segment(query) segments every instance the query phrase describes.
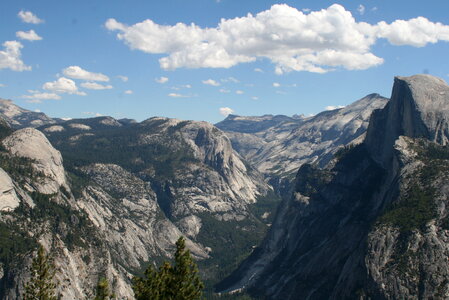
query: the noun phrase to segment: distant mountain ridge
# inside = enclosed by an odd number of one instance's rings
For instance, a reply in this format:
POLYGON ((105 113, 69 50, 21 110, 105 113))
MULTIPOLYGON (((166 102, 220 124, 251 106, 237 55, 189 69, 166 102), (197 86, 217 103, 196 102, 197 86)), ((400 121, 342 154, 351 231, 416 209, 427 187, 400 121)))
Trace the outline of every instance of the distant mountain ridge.
POLYGON ((41 112, 35 112, 28 110, 22 108, 16 105, 10 100, 2 99, 0 97, 0 115, 11 127, 15 128, 36 127, 48 124, 54 124, 63 120, 59 119, 53 119, 49 117, 45 114, 41 112))
POLYGON ((331 160, 338 148, 353 143, 360 143, 366 131, 371 113, 375 110, 384 107, 388 99, 377 94, 371 94, 343 108, 323 112, 311 117, 305 117, 301 116, 293 118, 284 116, 243 117, 231 116, 216 125, 220 129, 225 130, 232 142, 235 149, 246 159, 255 165, 259 171, 270 176, 293 177, 301 165, 305 163, 317 163, 322 167, 331 160))

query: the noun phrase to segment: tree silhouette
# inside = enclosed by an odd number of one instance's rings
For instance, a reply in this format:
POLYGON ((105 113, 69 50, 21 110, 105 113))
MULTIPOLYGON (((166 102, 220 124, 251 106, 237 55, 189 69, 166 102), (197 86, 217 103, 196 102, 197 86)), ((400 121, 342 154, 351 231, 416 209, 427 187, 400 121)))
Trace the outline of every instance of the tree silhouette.
POLYGON ((181 236, 176 243, 176 251, 174 257, 174 266, 166 261, 157 271, 150 265, 145 272, 144 278, 135 277, 134 282, 133 289, 137 300, 189 300, 200 299, 204 286, 198 274, 198 269, 190 254, 190 251, 185 246, 185 239, 181 236))
POLYGON ((55 292, 56 284, 54 283, 54 279, 55 269, 50 257, 47 254, 42 246, 40 246, 37 253, 37 256, 33 259, 32 264, 30 269, 31 277, 29 281, 25 286, 25 293, 24 300, 56 300, 55 292))

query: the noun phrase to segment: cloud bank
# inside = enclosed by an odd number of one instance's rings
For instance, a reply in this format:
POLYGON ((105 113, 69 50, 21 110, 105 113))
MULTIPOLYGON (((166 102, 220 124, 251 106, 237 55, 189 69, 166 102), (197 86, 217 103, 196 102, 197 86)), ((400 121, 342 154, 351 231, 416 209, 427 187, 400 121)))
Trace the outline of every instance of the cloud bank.
POLYGON ((279 74, 292 71, 305 71, 323 73, 339 68, 351 70, 360 70, 377 66, 383 63, 383 59, 372 53, 371 48, 380 37, 395 45, 407 45, 420 47, 440 41, 449 41, 449 26, 432 22, 422 17, 406 20, 397 20, 390 24, 383 22, 372 24, 356 22, 352 14, 339 4, 335 4, 325 9, 306 13, 284 4, 276 4, 266 11, 232 19, 222 19, 215 28, 203 28, 194 24, 159 25, 148 19, 130 26, 111 19, 106 20, 105 27, 111 31, 118 31, 117 37, 131 48, 152 54, 166 54, 159 61, 162 69, 171 70, 179 68, 229 68, 238 64, 252 62, 258 59, 269 59, 275 66, 275 71, 279 74))

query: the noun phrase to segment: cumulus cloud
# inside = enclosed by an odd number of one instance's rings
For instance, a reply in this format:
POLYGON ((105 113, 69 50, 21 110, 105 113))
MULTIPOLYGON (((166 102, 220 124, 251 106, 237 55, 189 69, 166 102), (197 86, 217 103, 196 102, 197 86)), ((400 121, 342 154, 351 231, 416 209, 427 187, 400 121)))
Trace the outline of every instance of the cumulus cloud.
POLYGON ((202 83, 206 85, 217 86, 221 86, 219 85, 221 84, 216 81, 212 79, 207 79, 209 80, 203 80, 202 83))
POLYGON ((132 90, 131 90, 126 90, 124 93, 129 95, 134 93, 133 92, 132 90))
POLYGON ((264 71, 263 70, 259 68, 255 68, 254 70, 255 72, 264 73, 264 71))
POLYGON ((117 77, 124 82, 127 82, 128 81, 128 77, 127 76, 119 75, 117 77))
POLYGON ((18 14, 18 16, 22 21, 22 22, 34 24, 39 24, 44 22, 45 21, 39 18, 34 14, 30 11, 25 11, 21 10, 18 14))
POLYGON ((281 86, 281 84, 276 82, 275 82, 271 85, 273 85, 273 87, 277 88, 281 86))
POLYGON ((260 99, 256 96, 251 97, 252 100, 256 100, 260 99))
POLYGON ((327 111, 338 109, 344 108, 345 106, 338 105, 336 106, 326 106, 325 109, 327 111))
POLYGON ((32 41, 42 40, 42 36, 41 38, 34 30, 30 30, 26 32, 24 31, 20 31, 16 32, 16 36, 21 39, 25 40, 32 41))
POLYGON ((0 51, 0 69, 4 69, 8 68, 14 71, 27 71, 32 69, 31 66, 26 66, 21 59, 21 49, 24 46, 20 42, 16 41, 7 41, 3 43, 4 50, 0 51))
POLYGON ((96 73, 85 70, 78 66, 69 66, 62 71, 65 76, 75 79, 78 79, 92 81, 97 81, 106 82, 110 80, 109 77, 101 73, 96 73))
POLYGON ((240 90, 237 90, 235 93, 240 95, 245 93, 243 92, 245 91, 240 90))
POLYGON ((161 78, 157 78, 154 80, 158 83, 163 84, 169 81, 169 78, 165 77, 159 77, 161 78))
POLYGON ((32 90, 27 91, 32 95, 23 95, 22 98, 24 99, 28 99, 28 101, 26 102, 33 103, 41 103, 42 100, 60 100, 61 98, 62 97, 55 93, 49 93, 32 90))
POLYGON ((63 77, 62 77, 57 80, 52 82, 47 82, 41 87, 44 89, 50 91, 54 93, 63 93, 74 94, 82 96, 86 96, 86 93, 82 92, 79 91, 78 88, 73 80, 63 77))
POLYGON ((230 93, 231 91, 227 89, 220 89, 219 92, 222 93, 230 93))
POLYGON ((81 86, 87 89, 98 90, 102 90, 111 89, 114 87, 111 85, 105 85, 99 84, 95 82, 83 82, 85 83, 81 83, 81 86))
POLYGON ((118 31, 117 37, 132 49, 137 49, 147 53, 167 55, 158 60, 162 69, 191 68, 228 68, 241 63, 253 62, 258 58, 266 58, 275 64, 275 71, 279 74, 291 71, 305 71, 323 73, 339 68, 354 70, 366 69, 383 63, 383 59, 372 53, 371 48, 379 38, 384 38, 394 45, 422 46, 428 43, 449 40, 449 26, 432 22, 422 17, 406 21, 398 20, 390 24, 383 22, 376 24, 370 24, 363 22, 356 22, 352 14, 339 4, 335 4, 325 9, 306 13, 284 4, 277 4, 255 15, 249 14, 243 17, 231 19, 222 19, 216 27, 204 28, 194 24, 159 25, 149 19, 130 26, 121 23, 114 19, 107 20, 105 25, 108 30, 118 31))
POLYGON ((378 23, 376 33, 378 38, 384 38, 394 45, 409 45, 417 47, 422 47, 430 43, 436 43, 441 40, 445 41, 449 41, 449 26, 438 23, 434 23, 423 17, 417 17, 419 18, 414 18, 407 21, 401 20, 397 20, 390 24, 383 21, 378 23))
POLYGON ((219 108, 219 110, 220 114, 226 117, 229 115, 234 113, 234 110, 228 107, 223 107, 219 108))

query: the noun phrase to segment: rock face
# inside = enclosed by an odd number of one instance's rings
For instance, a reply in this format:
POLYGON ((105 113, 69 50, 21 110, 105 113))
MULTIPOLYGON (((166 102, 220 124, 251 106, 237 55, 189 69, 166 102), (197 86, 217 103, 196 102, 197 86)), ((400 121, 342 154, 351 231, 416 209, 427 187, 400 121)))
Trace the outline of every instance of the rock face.
POLYGON ((2 141, 3 145, 9 152, 15 156, 31 159, 34 170, 40 175, 32 183, 37 191, 44 194, 49 194, 58 193, 60 186, 68 188, 66 180, 65 171, 63 167, 61 154, 55 149, 52 146, 46 137, 38 130, 31 128, 27 128, 16 131, 2 141))
POLYGON ((11 127, 16 128, 32 127, 36 127, 44 125, 57 123, 59 120, 52 119, 43 113, 30 111, 19 107, 10 100, 0 99, 0 115, 11 127))
POLYGON ((313 117, 289 118, 284 116, 274 117, 268 122, 267 117, 250 118, 251 123, 243 117, 233 117, 217 124, 219 128, 226 130, 232 141, 233 145, 240 154, 255 165, 261 173, 284 177, 293 176, 303 163, 317 163, 322 166, 329 162, 340 147, 353 143, 360 143, 364 137, 372 111, 384 107, 388 100, 377 94, 371 94, 341 109, 323 112, 313 117), (248 129, 241 124, 247 125, 255 123, 260 125, 253 125, 254 131, 248 129), (244 119, 245 123, 239 119, 244 119))
POLYGON ((20 201, 14 189, 14 185, 12 180, 9 176, 4 170, 0 168, 0 211, 11 211, 18 207, 20 203, 20 201))
POLYGON ((267 200, 266 195, 272 191, 261 174, 244 161, 233 149, 230 141, 224 133, 209 123, 155 117, 139 123, 129 122, 116 126, 113 120, 102 118, 72 120, 56 125, 45 126, 40 128, 63 155, 71 175, 75 175, 77 181, 86 181, 90 183, 76 189, 77 203, 104 236, 108 247, 113 250, 111 256, 132 271, 139 270, 144 262, 152 261, 156 257, 167 257, 179 235, 186 235, 191 252, 199 259, 203 273, 209 278, 219 271, 216 265, 228 269, 262 239, 268 226, 269 220, 260 216, 271 213, 271 208, 278 203, 276 197, 267 200), (261 197, 265 200, 263 210, 256 208, 261 197), (222 253, 228 258, 223 260, 222 253))
POLYGON ((448 215, 449 187, 447 179, 449 172, 449 151, 447 147, 447 119, 449 115, 448 99, 445 95, 448 87, 442 80, 426 75, 419 75, 406 78, 396 78, 390 103, 382 110, 373 113, 365 143, 340 152, 335 162, 322 170, 307 164, 302 166, 298 172, 292 197, 281 204, 274 223, 265 241, 240 267, 236 272, 218 287, 223 291, 247 290, 253 294, 271 299, 297 299, 298 295, 305 299, 444 299, 449 297, 448 266, 448 215))
POLYGON ((398 136, 403 135, 415 138, 422 137, 443 145, 448 144, 449 130, 449 117, 447 113, 449 109, 449 88, 443 80, 429 75, 416 75, 409 77, 396 77, 392 95, 392 101, 388 104, 384 110, 379 111, 374 115, 367 133, 366 143, 376 160, 383 164, 388 163, 391 158, 393 151, 393 146, 398 136))

